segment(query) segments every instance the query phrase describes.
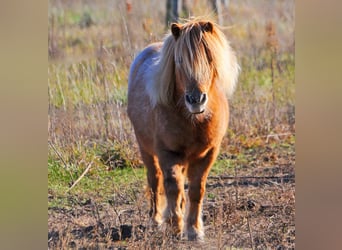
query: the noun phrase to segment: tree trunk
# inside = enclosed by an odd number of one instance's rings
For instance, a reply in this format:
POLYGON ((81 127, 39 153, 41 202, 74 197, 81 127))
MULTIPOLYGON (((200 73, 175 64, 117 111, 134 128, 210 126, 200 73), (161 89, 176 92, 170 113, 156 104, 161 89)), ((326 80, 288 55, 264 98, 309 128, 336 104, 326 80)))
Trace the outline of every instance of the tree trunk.
POLYGON ((178 14, 178 0, 167 0, 166 5, 166 27, 169 27, 170 23, 175 22, 179 21, 178 20, 179 15, 178 14))

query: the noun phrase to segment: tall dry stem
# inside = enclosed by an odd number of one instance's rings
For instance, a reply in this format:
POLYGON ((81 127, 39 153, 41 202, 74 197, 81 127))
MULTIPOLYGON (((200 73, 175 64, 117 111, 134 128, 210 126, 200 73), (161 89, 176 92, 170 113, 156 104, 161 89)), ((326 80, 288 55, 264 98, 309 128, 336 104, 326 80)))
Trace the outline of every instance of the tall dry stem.
POLYGON ((272 111, 273 115, 271 119, 272 128, 273 127, 275 127, 276 121, 276 116, 277 118, 276 111, 277 107, 276 102, 276 96, 275 75, 275 71, 277 63, 277 58, 279 45, 278 40, 276 34, 274 22, 270 21, 266 24, 266 33, 267 37, 266 42, 266 46, 269 51, 270 55, 270 66, 271 72, 272 92, 272 111))

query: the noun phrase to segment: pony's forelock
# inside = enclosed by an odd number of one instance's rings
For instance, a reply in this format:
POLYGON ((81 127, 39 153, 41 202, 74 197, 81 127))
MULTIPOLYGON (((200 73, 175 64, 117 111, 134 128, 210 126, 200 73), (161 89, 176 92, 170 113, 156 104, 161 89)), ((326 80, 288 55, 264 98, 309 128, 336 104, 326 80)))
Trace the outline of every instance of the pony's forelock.
POLYGON ((180 35, 176 39, 171 33, 166 37, 161 51, 156 74, 148 89, 152 107, 159 103, 167 105, 173 101, 174 92, 176 80, 175 69, 179 70, 186 75, 186 79, 195 79, 200 82, 209 81, 213 72, 215 76, 217 86, 223 90, 229 98, 233 94, 237 81, 239 70, 239 66, 234 53, 224 35, 219 29, 216 24, 213 24, 213 28, 210 33, 202 31, 198 21, 192 21, 183 25, 180 35))

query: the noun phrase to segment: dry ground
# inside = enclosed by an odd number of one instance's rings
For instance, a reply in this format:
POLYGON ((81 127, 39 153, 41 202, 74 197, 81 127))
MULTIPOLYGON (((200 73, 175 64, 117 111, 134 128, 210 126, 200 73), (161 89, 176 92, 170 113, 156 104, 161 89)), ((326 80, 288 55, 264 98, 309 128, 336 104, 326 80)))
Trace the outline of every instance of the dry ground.
MULTIPOLYGON (((148 215, 148 205, 140 182, 131 186, 131 192, 113 190, 113 198, 109 200, 99 200, 96 195, 80 197, 69 195, 68 208, 50 207, 48 211, 49 216, 48 223, 48 244, 51 249, 65 248, 86 249, 243 249, 294 249, 295 229, 294 221, 295 207, 295 180, 294 171, 295 157, 293 144, 275 145, 270 144, 251 150, 244 149, 247 163, 224 173, 211 175, 208 179, 206 195, 203 210, 203 217, 206 235, 204 243, 198 243, 172 239, 166 230, 153 228, 148 215)), ((229 159, 234 160, 235 155, 220 154, 219 160, 229 159)), ((49 199, 55 199, 54 195, 49 195, 49 199)))

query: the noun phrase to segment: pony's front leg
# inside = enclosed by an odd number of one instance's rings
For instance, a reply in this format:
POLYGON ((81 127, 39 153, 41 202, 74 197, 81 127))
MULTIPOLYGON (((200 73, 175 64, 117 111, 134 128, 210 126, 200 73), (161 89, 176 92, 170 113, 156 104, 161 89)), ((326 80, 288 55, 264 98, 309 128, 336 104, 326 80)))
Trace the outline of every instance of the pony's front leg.
POLYGON ((188 173, 189 185, 188 195, 190 204, 188 213, 187 222, 187 232, 188 240, 203 240, 204 235, 202 217, 202 205, 205 192, 206 188, 206 182, 210 169, 214 162, 216 158, 218 151, 217 149, 211 149, 204 158, 197 160, 189 165, 188 173))
POLYGON ((164 178, 164 187, 167 199, 167 208, 165 211, 164 216, 167 222, 171 225, 173 234, 180 238, 183 232, 184 222, 185 203, 184 182, 184 177, 183 170, 184 172, 184 167, 181 163, 177 163, 172 154, 174 153, 166 154, 164 153, 162 158, 160 158, 160 164, 163 172, 164 178))

